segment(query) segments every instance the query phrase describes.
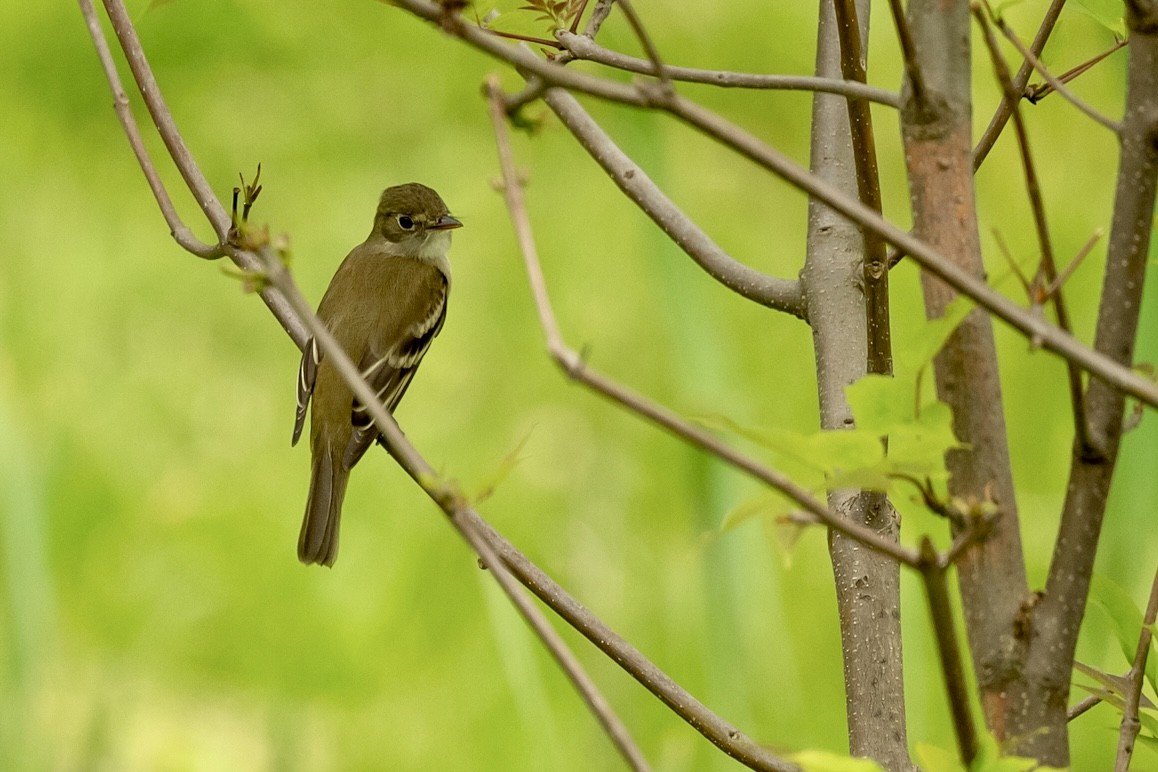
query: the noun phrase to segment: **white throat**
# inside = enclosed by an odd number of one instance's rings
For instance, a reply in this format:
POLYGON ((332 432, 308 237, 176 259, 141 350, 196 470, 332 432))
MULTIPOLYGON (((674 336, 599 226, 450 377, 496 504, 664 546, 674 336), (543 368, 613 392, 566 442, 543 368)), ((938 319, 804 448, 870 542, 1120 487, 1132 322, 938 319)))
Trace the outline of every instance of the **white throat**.
POLYGON ((431 264, 440 270, 449 284, 451 280, 451 269, 448 255, 452 234, 449 230, 430 230, 422 239, 408 238, 396 243, 390 242, 376 234, 372 238, 377 241, 383 251, 392 256, 413 258, 431 264))

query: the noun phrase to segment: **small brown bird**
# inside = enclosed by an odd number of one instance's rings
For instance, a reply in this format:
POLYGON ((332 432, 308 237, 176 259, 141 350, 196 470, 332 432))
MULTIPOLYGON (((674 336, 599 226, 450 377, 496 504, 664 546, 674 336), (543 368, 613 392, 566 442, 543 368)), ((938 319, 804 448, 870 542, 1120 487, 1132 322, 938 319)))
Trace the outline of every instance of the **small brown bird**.
MULTIPOLYGON (((362 373, 388 411, 393 411, 403 396, 429 346, 444 324, 451 275, 448 254, 452 230, 462 226, 435 191, 421 184, 411 183, 388 188, 382 193, 370 236, 348 254, 334 275, 316 313, 362 373)), ((299 371, 293 444, 298 443, 312 396, 311 435, 312 471, 308 498, 298 546, 298 558, 304 563, 332 566, 337 555, 340 514, 350 471, 379 436, 370 418, 331 362, 326 360, 312 337, 304 348, 299 371)))

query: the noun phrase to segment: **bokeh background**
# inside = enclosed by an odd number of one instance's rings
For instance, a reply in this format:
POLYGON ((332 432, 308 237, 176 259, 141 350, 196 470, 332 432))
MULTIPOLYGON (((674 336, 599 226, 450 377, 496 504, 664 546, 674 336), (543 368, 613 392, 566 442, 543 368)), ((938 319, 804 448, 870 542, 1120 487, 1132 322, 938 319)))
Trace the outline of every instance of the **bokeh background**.
MULTIPOLYGON (((188 257, 170 239, 111 109, 111 96, 75 4, 19 2, 0 12, 0 768, 24 770, 604 769, 619 761, 579 701, 439 513, 383 453, 370 453, 354 475, 345 509, 341 558, 333 571, 301 567, 293 555, 309 474, 306 448, 289 448, 298 353, 260 302, 214 264, 188 257)), ((457 275, 447 324, 397 415, 416 446, 468 491, 481 489, 521 441, 520 461, 481 510, 500 530, 694 694, 754 737, 778 749, 845 749, 839 638, 823 532, 809 532, 789 551, 759 519, 721 533, 724 516, 758 492, 752 483, 564 380, 548 361, 505 210, 491 185, 498 168, 479 83, 492 71, 516 89, 518 77, 397 9, 369 0, 316 3, 261 0, 130 2, 151 63, 187 142, 221 198, 261 161, 265 188, 253 218, 291 236, 297 280, 316 302, 341 257, 366 234, 380 189, 410 179, 435 186, 465 223, 451 254, 457 275)), ((537 138, 515 138, 547 276, 565 333, 596 367, 685 414, 719 413, 752 425, 810 431, 818 425, 810 335, 801 323, 755 307, 714 284, 629 205, 559 125, 548 119, 537 138)), ((803 261, 805 197, 668 119, 591 103, 610 133, 733 255, 765 271, 792 277, 803 261)), ((1061 365, 999 326, 1007 411, 1031 579, 1043 580, 1063 492, 1071 434, 1061 365)), ((764 72, 810 73, 814 49, 815 4, 699 1, 639 5, 669 62, 764 72)), ((1058 253, 1066 260, 1110 215, 1117 147, 1108 134, 1053 97, 1028 111, 1058 253)), ((1098 568, 1142 603, 1155 565, 1158 430, 1152 414, 1126 439, 1098 568)), ((569 630, 566 634, 659 769, 737 768, 569 630)), ((905 577, 906 669, 911 741, 954 747, 922 595, 905 577)), ((1012 136, 1004 137, 978 177, 983 237, 992 272, 1005 271, 992 229, 1024 260, 1035 250, 1012 136)), ((687 90, 807 164, 808 95, 687 90)), ((1068 8, 1045 59, 1061 71, 1110 45, 1109 31, 1068 8)), ((1106 768, 1114 748, 1116 713, 1102 706, 1074 724, 1075 769, 1106 768)), ((908 221, 895 115, 876 111, 889 215, 908 221)), ((1080 337, 1090 339, 1104 254, 1103 241, 1067 288, 1080 337)), ((1075 86, 1106 113, 1120 115, 1125 54, 1117 54, 1075 86)), ((873 20, 871 80, 895 88, 901 72, 883 2, 873 20)), ((1080 658, 1116 673, 1127 667, 1096 609, 1083 630, 1080 658)), ((922 315, 914 268, 905 263, 894 272, 894 324, 911 327, 922 315)), ((188 223, 207 234, 135 100, 158 163, 188 223)), ((998 98, 988 61, 978 52, 976 127, 983 128, 998 98)), ((1151 282, 1138 359, 1155 360, 1155 282, 1151 282)), ((903 500, 906 539, 943 526, 903 500)), ((1008 12, 1026 39, 1045 3, 1027 0, 1008 12)), ((613 16, 602 41, 636 52, 625 25, 613 16)))

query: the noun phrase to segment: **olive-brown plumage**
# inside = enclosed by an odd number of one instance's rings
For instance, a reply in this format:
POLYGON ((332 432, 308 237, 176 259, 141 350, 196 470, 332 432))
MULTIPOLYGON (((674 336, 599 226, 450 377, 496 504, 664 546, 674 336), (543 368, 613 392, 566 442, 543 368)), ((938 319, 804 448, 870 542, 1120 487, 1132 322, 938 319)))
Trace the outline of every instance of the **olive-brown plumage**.
MULTIPOLYGON (((387 409, 392 412, 403 396, 431 341, 443 327, 450 284, 450 269, 447 257, 451 230, 461 226, 435 191, 415 182, 386 189, 382 194, 370 237, 350 252, 337 270, 319 306, 318 316, 357 366, 387 409)), ((311 481, 298 547, 301 562, 332 566, 337 556, 340 515, 350 470, 378 437, 378 432, 346 383, 311 338, 304 349, 298 377, 298 405, 293 437, 295 445, 304 427, 306 410, 311 400, 311 481)))

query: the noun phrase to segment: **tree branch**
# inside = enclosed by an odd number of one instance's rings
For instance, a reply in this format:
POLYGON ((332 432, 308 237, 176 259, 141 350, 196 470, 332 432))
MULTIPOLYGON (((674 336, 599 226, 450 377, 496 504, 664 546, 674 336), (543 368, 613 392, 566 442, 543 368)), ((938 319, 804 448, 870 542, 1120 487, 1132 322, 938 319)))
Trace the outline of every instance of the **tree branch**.
MULTIPOLYGON (((1026 669, 1034 689, 1026 691, 1018 708, 1026 729, 1034 729, 1017 749, 1056 767, 1068 764, 1068 748, 1050 739, 1065 735, 1070 671, 1084 610, 1123 429, 1125 395, 1103 380, 1091 379, 1086 395, 1090 446, 1073 449, 1067 490, 1043 598, 1033 611, 1033 637, 1026 669)), ((1153 3, 1130 2, 1127 17, 1131 39, 1127 69, 1127 86, 1113 217, 1095 337, 1095 348, 1127 367, 1133 360, 1158 188, 1158 7, 1153 3)))
MULTIPOLYGON (((970 649, 987 724, 1001 743, 1005 738, 1007 687, 1017 679, 1019 659, 1024 646, 1013 634, 1014 623, 1028 591, 992 320, 975 309, 960 323, 934 360, 937 396, 952 409, 954 433, 963 446, 946 454, 950 495, 966 501, 994 501, 1000 512, 987 538, 962 554, 955 564, 970 649)), ((916 235, 951 258, 956 269, 980 282, 985 274, 978 228, 970 142, 972 77, 969 9, 966 3, 943 4, 938 0, 909 0, 909 15, 928 98, 902 110, 902 133, 916 235)), ((945 281, 945 273, 934 270, 921 276, 927 318, 941 317, 958 292, 973 296, 963 282, 945 281)), ((953 523, 953 530, 959 532, 962 524, 953 523)))
POLYGON ((91 4, 81 2, 81 9, 97 49, 98 56, 114 97, 114 108, 135 156, 174 239, 182 248, 200 258, 214 260, 225 255, 220 244, 208 244, 200 241, 181 220, 149 156, 142 137, 132 116, 129 103, 106 40, 100 30, 100 23, 91 4))
POLYGON ((900 563, 915 567, 918 557, 914 552, 880 536, 871 530, 836 515, 810 493, 783 474, 762 465, 718 440, 706 431, 685 421, 670 411, 623 387, 589 368, 580 355, 565 343, 552 309, 507 138, 502 93, 496 79, 492 77, 486 83, 503 168, 504 194, 523 256, 541 325, 547 340, 548 351, 567 376, 588 386, 606 398, 645 418, 783 494, 826 525, 859 541, 866 546, 891 556, 900 563))
POLYGON ((964 666, 946 580, 946 566, 939 558, 931 541, 927 537, 922 540, 920 549, 923 561, 921 570, 925 588, 944 681, 946 685, 959 750, 966 767, 970 766, 978 754, 979 744, 972 714, 969 689, 964 673, 964 666))
MULTIPOLYGON (((840 627, 849 753, 870 758, 893 772, 915 770, 909 755, 905 697, 899 566, 839 533, 830 533, 828 541, 840 627)), ((820 426, 828 431, 854 429, 855 420, 844 389, 868 372, 869 323, 864 288, 866 236, 860 227, 819 200, 809 198, 805 265, 801 273, 812 330, 820 426)), ((850 114, 845 98, 818 92, 813 96, 809 172, 852 194, 858 192, 857 171, 849 128, 850 114)), ((900 517, 882 492, 867 490, 830 490, 827 498, 830 509, 893 540, 899 539, 900 517)), ((834 2, 819 2, 815 74, 824 77, 841 76, 841 48, 834 2)), ((855 34, 860 42, 868 37, 867 23, 860 23, 855 34)), ((869 2, 861 0, 858 17, 867 22, 869 2)))
MULTIPOLYGON (((1059 280, 1045 213, 1045 207, 1029 144, 1029 137, 1019 105, 1021 96, 1014 86, 1006 63, 1002 56, 985 11, 975 4, 972 11, 980 26, 996 72, 1010 106, 1030 204, 1041 253, 1039 273, 1032 282, 1039 294, 1030 301, 1034 303, 1045 303, 1052 299, 1058 326, 1072 336, 1072 327, 1060 283, 1054 292, 1045 291, 1059 280)), ((1079 447, 1087 447, 1088 442, 1084 392, 1080 369, 1071 361, 1067 361, 1067 376, 1075 433, 1075 441, 1079 447)))
MULTIPOLYGON (((713 70, 668 65, 666 69, 672 80, 704 84, 727 88, 798 90, 831 93, 860 98, 895 108, 900 108, 900 98, 896 93, 864 84, 833 78, 792 75, 775 75, 713 70)), ((585 37, 561 31, 557 35, 559 42, 576 58, 635 73, 653 75, 654 69, 651 62, 607 49, 585 37)))
MULTIPOLYGON (((892 374, 891 328, 889 316, 888 265, 885 242, 873 231, 866 231, 862 275, 864 284, 868 372, 874 374, 892 374)), ((867 101, 852 97, 846 101, 859 199, 878 215, 882 210, 882 205, 877 156, 871 113, 867 101)), ((855 0, 834 0, 836 24, 841 50, 841 68, 845 80, 864 83, 867 79, 865 56, 862 47, 855 0)))
POLYGON ((650 73, 656 77, 666 86, 670 87, 671 76, 661 58, 658 51, 636 12, 631 0, 618 0, 618 5, 623 12, 636 36, 647 54, 650 66, 650 73))
MULTIPOLYGON (((974 173, 980 167, 1011 117, 1008 100, 1002 99, 988 126, 972 152, 972 166, 974 173)), ((1030 51, 1036 56, 1040 56, 1060 16, 1065 0, 1052 0, 1030 46, 1030 51)), ((1014 85, 1018 93, 1023 93, 1027 85, 1033 70, 1032 64, 1028 61, 1024 61, 1013 80, 1014 85)))
POLYGON ((799 281, 770 277, 737 261, 725 252, 674 203, 663 192, 612 140, 573 96, 561 89, 553 88, 546 92, 545 101, 582 146, 625 194, 678 246, 714 279, 742 296, 761 304, 802 318, 806 318, 806 308, 799 281))
MULTIPOLYGON (((1030 66, 1039 73, 1052 89, 1093 120, 1117 134, 1121 132, 1121 124, 1103 115, 1071 91, 1061 79, 1052 75, 1033 51, 1026 46, 1002 17, 996 16, 994 21, 1002 33, 1019 52, 1030 66)), ((1024 86, 1020 91, 1011 83, 1010 89, 1016 96, 1014 104, 1018 103, 1024 96, 1024 86)), ((989 14, 993 16, 992 9, 989 14)))
POLYGON ((1125 772, 1129 767, 1135 741, 1140 729, 1139 712, 1142 686, 1144 681, 1147 661, 1151 646, 1153 625, 1158 617, 1158 571, 1156 571, 1143 621, 1135 656, 1130 669, 1126 676, 1128 686, 1125 690, 1123 712, 1116 755, 1115 772, 1125 772))
POLYGON ((365 406, 390 454, 404 470, 445 513, 451 523, 478 556, 483 564, 556 661, 632 769, 647 770, 649 766, 621 721, 572 653, 538 608, 532 604, 483 533, 474 527, 473 522, 477 515, 454 486, 439 476, 407 439, 392 416, 377 398, 374 391, 329 330, 319 320, 292 279, 284 263, 269 245, 261 245, 257 249, 249 248, 262 258, 265 277, 280 290, 303 320, 328 361, 334 365, 360 404, 365 406))

